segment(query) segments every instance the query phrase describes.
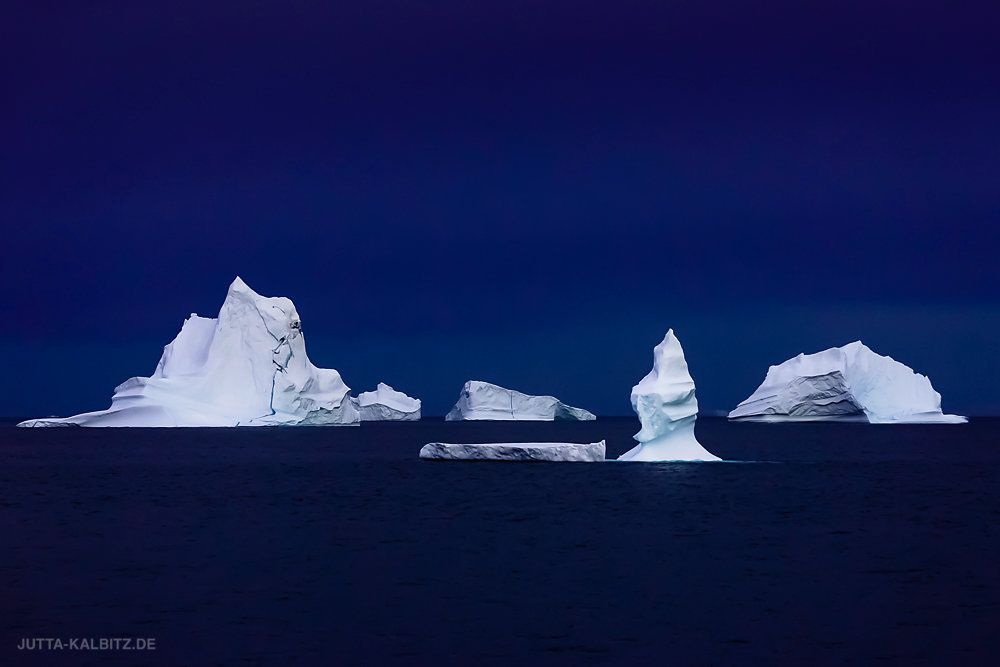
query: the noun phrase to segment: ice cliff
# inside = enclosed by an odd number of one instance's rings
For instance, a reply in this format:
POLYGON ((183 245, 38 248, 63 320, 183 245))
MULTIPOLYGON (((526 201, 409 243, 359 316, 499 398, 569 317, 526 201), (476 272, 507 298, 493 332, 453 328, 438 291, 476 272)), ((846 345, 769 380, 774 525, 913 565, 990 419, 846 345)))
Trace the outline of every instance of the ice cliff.
POLYGON ((689 372, 681 345, 671 329, 666 334, 662 342, 654 348, 654 368, 631 390, 631 403, 641 422, 641 430, 633 437, 640 443, 619 457, 619 461, 716 461, 720 459, 706 450, 696 439, 694 431, 698 408, 694 382, 689 372))
POLYGON ((762 421, 866 420, 872 423, 964 423, 966 417, 942 414, 940 394, 934 390, 929 379, 890 357, 879 355, 857 340, 847 345, 808 355, 801 354, 769 369, 763 382, 754 393, 729 413, 729 418, 762 421))
POLYGON ((61 426, 68 425, 114 427, 131 426, 152 427, 358 424, 360 414, 348 394, 349 390, 337 370, 316 368, 307 358, 300 318, 291 300, 283 297, 261 297, 237 277, 231 285, 217 318, 204 318, 192 313, 172 342, 166 345, 152 377, 134 377, 117 386, 109 409, 65 418, 47 418, 24 421, 18 426, 61 426))
POLYGON ((542 421, 567 420, 583 421, 596 419, 595 415, 583 409, 569 406, 551 396, 533 396, 481 381, 467 381, 463 387, 459 398, 452 410, 444 418, 449 421, 470 420, 542 421))
POLYGON ((379 382, 375 391, 360 393, 354 400, 360 414, 361 421, 413 421, 421 419, 421 401, 395 390, 390 385, 379 382))

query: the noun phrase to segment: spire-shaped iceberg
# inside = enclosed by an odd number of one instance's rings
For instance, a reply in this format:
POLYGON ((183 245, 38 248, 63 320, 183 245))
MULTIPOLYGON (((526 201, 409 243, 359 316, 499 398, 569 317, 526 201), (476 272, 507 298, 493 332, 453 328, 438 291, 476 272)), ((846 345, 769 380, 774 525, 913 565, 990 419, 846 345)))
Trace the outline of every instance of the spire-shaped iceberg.
POLYGON ((801 354, 769 369, 763 382, 756 391, 729 414, 729 418, 760 421, 797 421, 866 420, 872 423, 963 423, 968 420, 962 416, 942 414, 941 395, 934 390, 929 379, 890 357, 877 354, 858 340, 847 345, 811 354, 801 354))
POLYGON ((654 368, 631 391, 631 403, 641 422, 641 429, 634 437, 640 444, 619 457, 619 461, 720 461, 718 457, 707 451, 695 438, 694 429, 698 409, 694 382, 689 372, 682 348, 672 329, 669 329, 661 343, 654 348, 654 368))
POLYGON ((307 357, 300 318, 291 300, 283 297, 261 297, 238 277, 232 282, 217 319, 191 314, 174 340, 167 345, 152 377, 133 377, 116 388, 110 409, 63 418, 47 418, 24 421, 18 426, 141 426, 145 427, 356 424, 359 420, 358 411, 348 394, 349 389, 336 370, 316 368, 307 357))

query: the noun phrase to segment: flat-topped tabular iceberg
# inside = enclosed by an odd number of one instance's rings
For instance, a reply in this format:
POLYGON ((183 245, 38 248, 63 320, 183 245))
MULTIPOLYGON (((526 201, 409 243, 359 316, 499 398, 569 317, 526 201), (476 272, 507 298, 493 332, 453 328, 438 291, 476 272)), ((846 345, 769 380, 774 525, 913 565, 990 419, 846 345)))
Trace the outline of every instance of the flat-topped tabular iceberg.
POLYGON ((603 440, 596 443, 515 443, 456 444, 442 443, 428 443, 420 449, 420 459, 428 460, 520 461, 587 462, 601 462, 605 460, 606 446, 603 440))
POLYGON ((470 420, 538 421, 571 420, 583 421, 596 419, 595 415, 583 409, 569 406, 551 396, 533 396, 507 389, 491 383, 473 380, 466 382, 455 405, 445 418, 449 421, 470 420))
POLYGON ((167 427, 357 424, 360 416, 338 371, 317 368, 308 360, 300 319, 291 300, 283 297, 261 297, 237 277, 231 285, 217 319, 191 314, 174 340, 167 345, 152 377, 133 377, 116 388, 110 409, 63 418, 45 418, 24 421, 19 426, 110 426, 167 427))
POLYGON ((761 386, 729 414, 729 418, 762 421, 828 421, 832 420, 867 421, 873 423, 965 423, 966 417, 942 414, 940 394, 934 390, 929 379, 890 357, 879 355, 857 340, 847 345, 808 355, 802 354, 769 369, 761 386))
POLYGON ((654 348, 654 368, 632 390, 630 398, 633 409, 640 419, 641 429, 634 437, 640 444, 619 457, 619 461, 720 461, 718 457, 707 451, 695 438, 694 429, 698 410, 694 381, 690 375, 681 345, 671 329, 666 334, 662 342, 654 348))
POLYGON ((421 401, 395 390, 390 385, 379 382, 375 391, 365 392, 360 393, 354 400, 359 412, 361 421, 406 421, 419 420, 421 416, 421 401))

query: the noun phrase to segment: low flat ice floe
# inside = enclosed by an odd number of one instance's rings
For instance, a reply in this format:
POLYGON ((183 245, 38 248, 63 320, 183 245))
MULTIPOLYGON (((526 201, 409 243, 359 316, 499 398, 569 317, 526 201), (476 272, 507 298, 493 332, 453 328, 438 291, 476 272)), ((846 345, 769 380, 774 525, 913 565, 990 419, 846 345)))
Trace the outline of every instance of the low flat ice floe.
POLYGON ((604 440, 594 443, 530 442, 466 444, 438 443, 428 443, 420 449, 420 458, 426 460, 500 461, 592 462, 601 462, 605 460, 606 452, 606 445, 604 440))

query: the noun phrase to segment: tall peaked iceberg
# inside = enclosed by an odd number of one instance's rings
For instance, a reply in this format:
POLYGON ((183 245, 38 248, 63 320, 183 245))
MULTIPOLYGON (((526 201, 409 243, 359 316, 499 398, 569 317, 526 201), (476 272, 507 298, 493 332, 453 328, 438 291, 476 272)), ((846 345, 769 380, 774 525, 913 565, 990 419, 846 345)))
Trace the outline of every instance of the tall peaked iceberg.
POLYGON ((934 390, 929 379, 890 357, 877 354, 858 340, 844 346, 832 348, 813 354, 801 354, 769 369, 763 382, 755 392, 731 411, 728 418, 752 421, 829 421, 834 420, 865 421, 872 423, 963 423, 968 420, 963 416, 942 414, 941 395, 934 390))
POLYGON ((640 444, 619 457, 619 461, 718 461, 722 459, 707 451, 696 439, 694 431, 698 408, 694 382, 689 372, 682 348, 672 329, 669 329, 661 343, 654 348, 654 368, 631 390, 631 403, 640 420, 641 429, 634 437, 640 444))
POLYGON ((63 418, 47 418, 24 421, 18 426, 118 426, 169 427, 358 424, 359 413, 349 396, 349 389, 336 370, 316 368, 307 357, 300 318, 291 300, 283 297, 261 297, 238 277, 232 283, 217 318, 204 318, 192 313, 172 342, 166 345, 152 377, 134 377, 117 386, 109 409, 63 418))
POLYGON ((449 421, 475 420, 524 421, 580 421, 595 420, 596 416, 585 409, 568 406, 552 396, 534 396, 511 390, 487 382, 471 380, 466 382, 455 405, 444 418, 449 421))
POLYGON ((361 421, 415 421, 421 419, 421 401, 396 390, 384 383, 380 382, 374 391, 360 393, 357 397, 353 399, 359 411, 361 421))

